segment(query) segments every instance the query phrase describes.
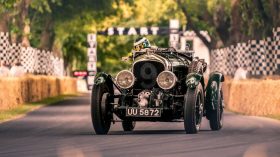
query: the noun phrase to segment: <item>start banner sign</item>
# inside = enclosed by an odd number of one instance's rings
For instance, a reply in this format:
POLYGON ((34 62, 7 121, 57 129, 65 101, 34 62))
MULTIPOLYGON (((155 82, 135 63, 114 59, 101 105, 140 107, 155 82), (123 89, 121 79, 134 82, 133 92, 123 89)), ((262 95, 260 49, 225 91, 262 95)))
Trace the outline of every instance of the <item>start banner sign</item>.
POLYGON ((128 28, 124 27, 111 27, 107 29, 108 30, 98 32, 98 34, 103 35, 136 35, 168 35, 169 33, 169 28, 167 27, 132 27, 128 28))

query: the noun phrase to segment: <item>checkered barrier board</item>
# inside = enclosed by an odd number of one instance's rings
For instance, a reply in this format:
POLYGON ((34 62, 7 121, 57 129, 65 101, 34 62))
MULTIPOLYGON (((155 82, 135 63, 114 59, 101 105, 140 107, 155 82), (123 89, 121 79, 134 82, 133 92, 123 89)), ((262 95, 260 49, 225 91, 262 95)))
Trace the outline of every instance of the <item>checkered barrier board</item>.
POLYGON ((4 32, 0 32, 0 61, 7 61, 8 57, 8 55, 10 48, 9 38, 9 34, 4 32))
POLYGON ((266 51, 265 56, 266 54, 265 59, 266 59, 265 62, 265 68, 264 72, 267 73, 264 75, 271 75, 276 74, 277 70, 277 54, 275 50, 275 42, 271 37, 267 37, 269 38, 266 38, 265 43, 265 49, 266 51))
POLYGON ((276 60, 277 68, 277 73, 280 74, 280 27, 276 27, 278 28, 274 28, 273 31, 274 48, 274 54, 276 54, 277 62, 276 60))
POLYGON ((48 68, 47 69, 48 63, 49 58, 47 57, 50 57, 49 52, 44 50, 38 50, 37 53, 37 58, 36 69, 36 73, 39 74, 47 74, 48 68))
POLYGON ((35 68, 37 57, 37 53, 36 49, 35 49, 31 47, 22 47, 21 56, 21 63, 24 68, 25 72, 28 73, 33 73, 35 72, 35 68))
POLYGON ((9 34, 7 33, 0 32, 0 61, 5 61, 7 64, 12 65, 17 62, 21 63, 26 73, 41 74, 48 75, 63 76, 64 74, 64 64, 63 59, 54 56, 52 52, 38 49, 30 47, 22 47, 21 44, 12 43, 11 45, 9 42, 9 34))
POLYGON ((252 74, 250 75, 266 75, 265 66, 266 68, 266 51, 267 53, 264 40, 252 40, 250 46, 251 57, 250 59, 252 60, 251 65, 252 68, 251 71, 248 71, 252 74))
POLYGON ((218 49, 211 51, 210 60, 211 60, 210 69, 212 71, 219 71, 227 75, 231 75, 233 76, 235 72, 237 67, 246 67, 250 75, 255 76, 269 75, 280 74, 280 27, 273 30, 273 37, 269 37, 263 40, 252 40, 245 43, 239 43, 226 48, 218 49))
POLYGON ((64 63, 63 59, 56 57, 54 59, 53 65, 54 63, 54 70, 53 68, 54 74, 52 75, 57 76, 63 76, 64 74, 64 63))
POLYGON ((63 59, 59 58, 60 57, 55 57, 52 53, 48 54, 50 55, 50 59, 48 61, 48 69, 47 71, 48 75, 60 76, 64 76, 64 63, 63 59))
POLYGON ((14 43, 10 45, 10 49, 7 53, 7 57, 6 59, 8 63, 8 64, 12 65, 17 62, 20 62, 21 56, 22 47, 21 44, 18 44, 14 43))

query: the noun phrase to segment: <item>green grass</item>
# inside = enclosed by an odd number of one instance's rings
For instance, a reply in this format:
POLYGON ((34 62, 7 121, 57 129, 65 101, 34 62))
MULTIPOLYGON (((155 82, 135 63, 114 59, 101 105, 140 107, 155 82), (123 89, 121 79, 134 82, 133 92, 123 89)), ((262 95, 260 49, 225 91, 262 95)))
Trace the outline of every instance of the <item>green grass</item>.
MULTIPOLYGON (((265 117, 274 119, 279 120, 280 120, 280 114, 276 115, 268 115, 258 116, 261 117, 265 117)), ((227 109, 225 110, 231 112, 232 112, 232 113, 240 115, 246 115, 246 114, 235 111, 234 111, 227 109)))
POLYGON ((60 95, 62 96, 58 96, 44 99, 42 101, 27 103, 29 104, 24 104, 12 109, 7 110, 3 111, 0 111, 0 122, 6 121, 14 118, 22 116, 31 111, 42 106, 49 105, 51 105, 55 103, 59 102, 66 99, 70 97, 74 97, 78 95, 60 95))
POLYGON ((266 116, 266 117, 275 119, 280 120, 280 114, 278 115, 270 115, 266 116))

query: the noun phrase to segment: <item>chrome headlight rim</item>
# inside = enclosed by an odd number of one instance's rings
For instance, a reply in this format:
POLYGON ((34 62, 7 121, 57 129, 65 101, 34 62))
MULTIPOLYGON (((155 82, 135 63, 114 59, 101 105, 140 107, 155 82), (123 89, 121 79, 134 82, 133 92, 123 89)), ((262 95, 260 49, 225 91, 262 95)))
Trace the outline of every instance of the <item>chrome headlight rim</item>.
POLYGON ((176 85, 177 79, 176 75, 172 72, 170 71, 162 71, 158 76, 156 80, 158 85, 161 89, 167 90, 171 89, 176 85), (173 79, 173 83, 168 87, 162 87, 159 82, 159 77, 165 73, 168 73, 172 75, 173 79))
POLYGON ((133 86, 135 82, 135 77, 133 73, 131 71, 127 70, 123 70, 119 72, 118 73, 116 76, 116 80, 115 78, 116 82, 116 83, 120 88, 124 89, 128 89, 132 87, 133 87, 133 86), (132 82, 129 86, 125 87, 119 84, 118 80, 118 76, 119 77, 121 73, 122 73, 125 72, 129 73, 132 77, 132 82))

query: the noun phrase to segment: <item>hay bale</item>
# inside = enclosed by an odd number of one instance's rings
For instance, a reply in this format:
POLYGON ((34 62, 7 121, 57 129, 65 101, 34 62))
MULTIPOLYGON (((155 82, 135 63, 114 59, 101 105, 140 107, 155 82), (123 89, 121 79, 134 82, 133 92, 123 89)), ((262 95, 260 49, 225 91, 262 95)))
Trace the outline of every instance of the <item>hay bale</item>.
POLYGON ((40 76, 26 75, 28 76, 17 78, 8 77, 4 78, 0 78, 0 111, 10 109, 16 107, 21 104, 29 102, 35 102, 50 97, 52 97, 64 94, 73 94, 77 93, 76 79, 67 77, 59 78, 51 76, 40 76))
POLYGON ((66 95, 70 94, 74 94, 77 93, 77 80, 72 78, 66 77, 62 77, 64 78, 60 78, 60 88, 61 94, 66 95), (62 82, 66 82, 67 83, 62 83, 62 82))
POLYGON ((9 109, 15 107, 20 103, 23 103, 22 90, 22 85, 20 79, 16 78, 7 78, 5 79, 0 79, 0 110, 9 109))
POLYGON ((249 115, 261 115, 259 116, 265 115, 280 114, 280 94, 278 94, 280 91, 280 80, 245 80, 241 81, 233 81, 226 86, 229 86, 228 92, 229 90, 229 94, 226 96, 227 106, 230 110, 238 112, 249 115))

